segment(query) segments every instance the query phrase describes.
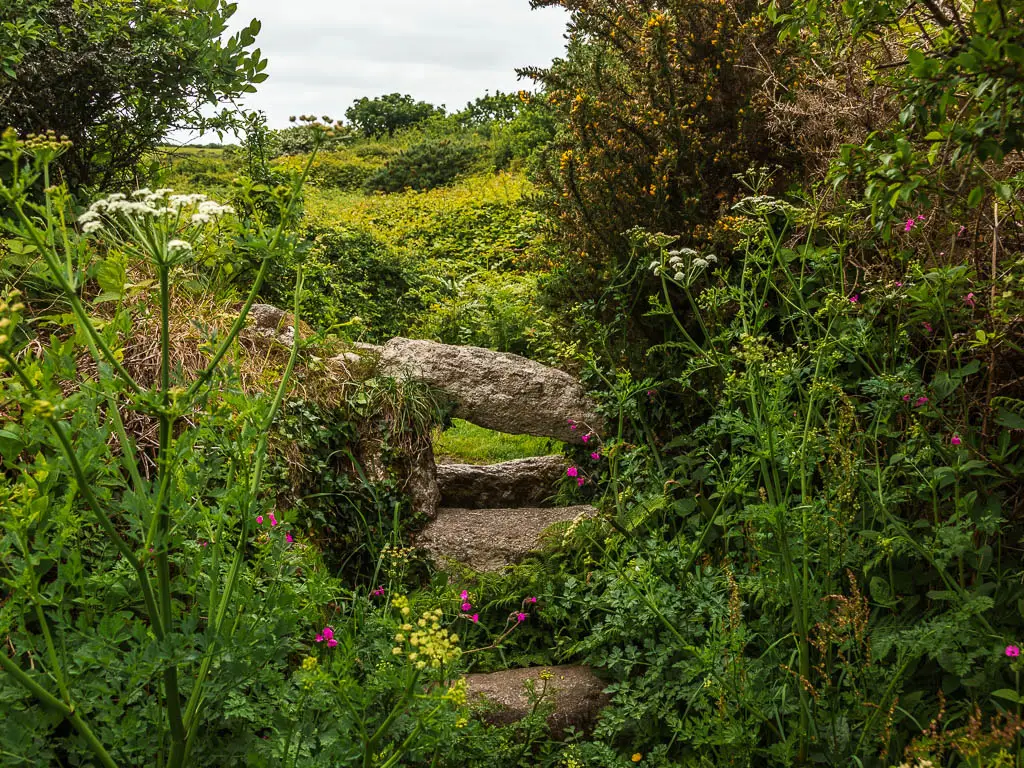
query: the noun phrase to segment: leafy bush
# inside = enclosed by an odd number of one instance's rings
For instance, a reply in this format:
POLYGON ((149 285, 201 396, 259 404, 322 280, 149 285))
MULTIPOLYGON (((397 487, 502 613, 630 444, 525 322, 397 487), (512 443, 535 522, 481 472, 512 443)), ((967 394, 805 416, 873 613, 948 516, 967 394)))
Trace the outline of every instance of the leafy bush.
POLYGON ((448 184, 470 168, 479 155, 479 148, 457 140, 442 139, 421 142, 400 153, 390 160, 367 180, 365 186, 367 190, 389 193, 400 192, 406 189, 421 191, 433 189, 448 184))
MULTIPOLYGON (((250 400, 240 397, 235 379, 220 363, 239 335, 260 284, 258 279, 240 313, 223 336, 207 338, 205 353, 188 380, 171 370, 170 271, 186 268, 231 209, 204 198, 141 190, 129 201, 121 194, 98 200, 77 220, 85 235, 100 233, 111 249, 133 257, 122 273, 145 274, 156 292, 157 355, 140 360, 125 355, 123 340, 133 332, 128 312, 121 311, 100 327, 89 315, 78 291, 95 252, 92 242, 67 228, 67 188, 50 187, 44 205, 26 200, 26 191, 68 145, 36 141, 27 147, 8 130, 0 151, 15 167, 28 166, 8 183, 0 180, 0 197, 12 212, 4 226, 18 239, 33 243, 73 320, 75 333, 42 344, 23 323, 25 307, 11 295, 2 302, 5 334, 0 335, 3 399, 16 418, 4 434, 4 475, 3 562, 7 591, 2 630, 15 654, 0 653, 4 698, 18 714, 16 727, 3 733, 41 762, 158 763, 180 767, 189 762, 198 734, 207 732, 228 691, 258 678, 254 671, 286 653, 288 638, 300 613, 286 587, 281 618, 268 618, 256 596, 272 587, 286 543, 283 529, 259 535, 264 513, 270 516, 265 532, 279 524, 260 495, 268 428, 279 407, 300 347, 295 344, 273 398, 250 400), (91 359, 94 385, 82 386, 75 365, 83 354, 91 359), (261 640, 225 660, 221 651, 243 636, 261 640), (46 741, 57 736, 60 746, 54 752, 46 741)), ((235 231, 239 239, 262 252, 264 263, 279 255, 283 229, 272 232, 235 231)))
POLYGON ((415 335, 436 340, 444 343, 477 346, 518 354, 540 361, 554 361, 555 334, 548 314, 539 306, 536 276, 494 272, 480 272, 458 280, 443 281, 436 289, 437 300, 419 319, 414 328, 415 335))
POLYGON ((4 50, 4 66, 0 70, 0 130, 11 125, 23 134, 54 131, 71 139, 74 148, 62 156, 60 166, 72 186, 89 185, 107 186, 122 181, 146 153, 159 144, 171 128, 205 129, 229 125, 228 116, 200 117, 200 107, 223 103, 255 89, 253 85, 266 79, 266 60, 252 47, 261 25, 255 20, 227 39, 222 40, 236 6, 215 0, 206 0, 184 7, 174 0, 159 0, 130 6, 115 0, 74 3, 63 0, 7 0, 0 10, 0 50, 4 50))
POLYGON ((417 291, 422 279, 413 265, 396 257, 395 253, 382 242, 363 232, 346 227, 315 229, 309 233, 311 245, 302 265, 308 277, 305 284, 306 319, 319 329, 337 331, 343 328, 346 335, 378 342, 399 335, 407 328, 411 318, 423 308, 417 291))

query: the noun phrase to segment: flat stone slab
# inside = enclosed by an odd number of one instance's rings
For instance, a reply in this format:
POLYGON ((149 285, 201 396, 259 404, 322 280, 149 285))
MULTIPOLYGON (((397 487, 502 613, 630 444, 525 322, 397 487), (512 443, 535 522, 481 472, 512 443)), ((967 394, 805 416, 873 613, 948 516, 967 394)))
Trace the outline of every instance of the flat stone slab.
POLYGON ((533 706, 526 692, 526 681, 532 681, 536 694, 544 693, 545 700, 551 701, 553 696, 554 712, 547 718, 554 738, 561 738, 570 726, 585 732, 591 731, 602 708, 608 704, 610 698, 602 692, 606 685, 593 672, 589 665, 522 668, 486 674, 471 674, 466 676, 470 701, 488 704, 482 716, 485 721, 497 725, 505 725, 517 722, 529 714, 533 706))
POLYGON ((434 520, 429 523, 417 537, 416 544, 430 552, 436 560, 452 559, 477 571, 495 571, 518 562, 542 545, 542 533, 556 523, 569 522, 580 516, 593 516, 598 512, 594 507, 581 505, 572 507, 491 509, 440 508, 434 520))
POLYGON ((603 426, 595 407, 578 380, 569 374, 514 354, 496 352, 479 347, 447 345, 423 340, 412 340, 398 337, 390 340, 378 349, 377 372, 384 375, 410 377, 445 393, 455 405, 454 416, 486 428, 512 434, 529 434, 579 444, 582 436, 591 431, 600 432, 603 426))
POLYGON ((568 465, 564 455, 552 455, 521 459, 489 465, 443 464, 437 466, 436 474, 441 498, 439 506, 469 508, 506 508, 540 506, 555 493, 568 465))

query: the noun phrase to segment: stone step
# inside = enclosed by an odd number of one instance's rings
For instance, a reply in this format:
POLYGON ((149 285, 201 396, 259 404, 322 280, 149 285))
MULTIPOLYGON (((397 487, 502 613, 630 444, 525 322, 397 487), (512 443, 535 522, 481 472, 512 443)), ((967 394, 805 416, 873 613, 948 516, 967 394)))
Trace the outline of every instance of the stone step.
POLYGON ((554 739, 560 739, 570 726, 584 732, 591 732, 602 708, 608 704, 609 698, 603 691, 605 685, 587 665, 522 668, 484 674, 471 674, 466 676, 470 702, 485 704, 481 717, 487 722, 497 725, 505 725, 519 721, 532 711, 533 705, 526 691, 526 682, 532 680, 535 692, 554 705, 554 710, 547 719, 554 739))
POLYGON ((571 521, 580 516, 590 517, 598 511, 590 506, 544 508, 533 507, 490 509, 440 508, 434 518, 417 537, 416 544, 430 552, 437 561, 453 560, 478 571, 496 571, 520 561, 528 554, 541 548, 543 531, 557 523, 571 521))
POLYGON ((565 457, 558 455, 527 458, 483 466, 463 464, 438 464, 436 473, 440 491, 440 506, 480 509, 489 508, 506 508, 540 506, 553 495, 568 466, 565 457))

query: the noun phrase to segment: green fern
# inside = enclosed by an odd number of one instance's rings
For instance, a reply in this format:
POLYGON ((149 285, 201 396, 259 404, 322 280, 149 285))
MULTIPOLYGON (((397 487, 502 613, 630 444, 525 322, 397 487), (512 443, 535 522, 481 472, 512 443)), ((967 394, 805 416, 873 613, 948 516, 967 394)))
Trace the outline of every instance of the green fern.
POLYGON ((620 512, 617 517, 618 524, 625 530, 631 532, 643 526, 653 517, 662 513, 668 508, 670 501, 667 495, 662 493, 639 501, 620 512))

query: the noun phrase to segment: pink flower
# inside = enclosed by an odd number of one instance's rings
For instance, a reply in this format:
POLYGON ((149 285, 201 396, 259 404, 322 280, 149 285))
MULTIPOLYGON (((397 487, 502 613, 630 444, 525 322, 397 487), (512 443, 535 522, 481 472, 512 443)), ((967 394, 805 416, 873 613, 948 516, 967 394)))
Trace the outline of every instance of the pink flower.
POLYGON ((470 620, 474 623, 478 623, 479 621, 479 615, 475 613, 470 617, 470 620))
POLYGON ((964 303, 969 307, 973 309, 976 305, 973 292, 969 292, 964 298, 964 303))
POLYGON ((932 333, 934 329, 933 330, 933 326, 928 322, 926 321, 921 323, 923 327, 928 333, 932 333))
POLYGON ((270 519, 271 526, 273 527, 278 525, 278 522, 275 517, 274 513, 270 513, 269 517, 270 519))
POLYGON ((1020 647, 1013 645, 1008 645, 1005 649, 1005 655, 1011 658, 1015 658, 1019 657, 1020 653, 1020 647))
POLYGON ((204 539, 200 539, 199 542, 201 547, 205 547, 204 548, 208 546, 208 542, 204 539))
POLYGON ((916 218, 918 222, 919 221, 924 221, 926 217, 922 214, 918 214, 916 218))
POLYGON ((581 436, 581 439, 584 444, 588 443, 591 436, 590 434, 586 434, 581 436))
POLYGON ((912 230, 915 224, 915 220, 912 218, 906 221, 904 228, 904 232, 908 232, 912 230))
POLYGON ((920 407, 924 405, 930 401, 926 396, 920 396, 915 403, 915 407, 920 407))
POLYGON ((258 525, 262 525, 264 519, 262 515, 256 517, 256 521, 258 525))
POLYGON ((647 389, 646 393, 649 399, 653 399, 656 393, 656 390, 652 389, 647 389))
POLYGON ((585 479, 582 477, 578 477, 577 482, 578 487, 582 487, 585 483, 585 479))
POLYGON ((953 435, 951 439, 951 445, 955 446, 959 446, 962 442, 961 438, 957 435, 953 435))
POLYGON ((289 543, 290 544, 294 542, 294 538, 290 532, 288 534, 287 532, 285 537, 288 544, 289 543))
POLYGON ((962 235, 966 232, 966 226, 962 225, 961 225, 958 231, 957 236, 958 237, 962 235))
POLYGON ((527 614, 522 612, 520 612, 516 614, 516 618, 518 623, 521 623, 527 619, 527 614))
POLYGON ((334 647, 338 644, 334 637, 333 629, 327 625, 320 633, 315 636, 315 642, 320 643, 326 641, 329 647, 334 647))
POLYGON ((567 477, 578 477, 578 469, 575 467, 569 467, 566 471, 567 477))
POLYGON ((385 588, 382 586, 372 590, 371 595, 374 597, 382 597, 385 593, 385 588))
POLYGON ((895 284, 898 287, 903 287, 903 282, 899 281, 896 281, 895 284))
POLYGON ((859 303, 859 294, 855 294, 850 297, 849 298, 850 303, 855 304, 859 303))
POLYGON ((463 590, 460 595, 460 598, 464 601, 468 599, 469 595, 467 590, 463 590))
POLYGON ((591 452, 590 456, 592 460, 596 461, 600 460, 601 457, 599 452, 591 452))
POLYGON ((472 609, 472 605, 468 602, 464 602, 461 606, 461 610, 464 612, 468 612, 472 609))
POLYGON ((329 627, 325 627, 324 630, 312 639, 319 643, 323 643, 326 639, 327 643, 327 647, 332 648, 339 643, 334 638, 334 631, 329 627))
POLYGON ((570 428, 570 429, 575 431, 578 427, 577 423, 573 420, 568 418, 567 422, 570 428))
POLYGON ((901 399, 905 402, 909 402, 910 398, 911 400, 911 395, 909 394, 905 394, 901 399))
POLYGON ((527 599, 524 601, 532 604, 534 604, 538 601, 536 596, 533 596, 525 598, 527 599))

